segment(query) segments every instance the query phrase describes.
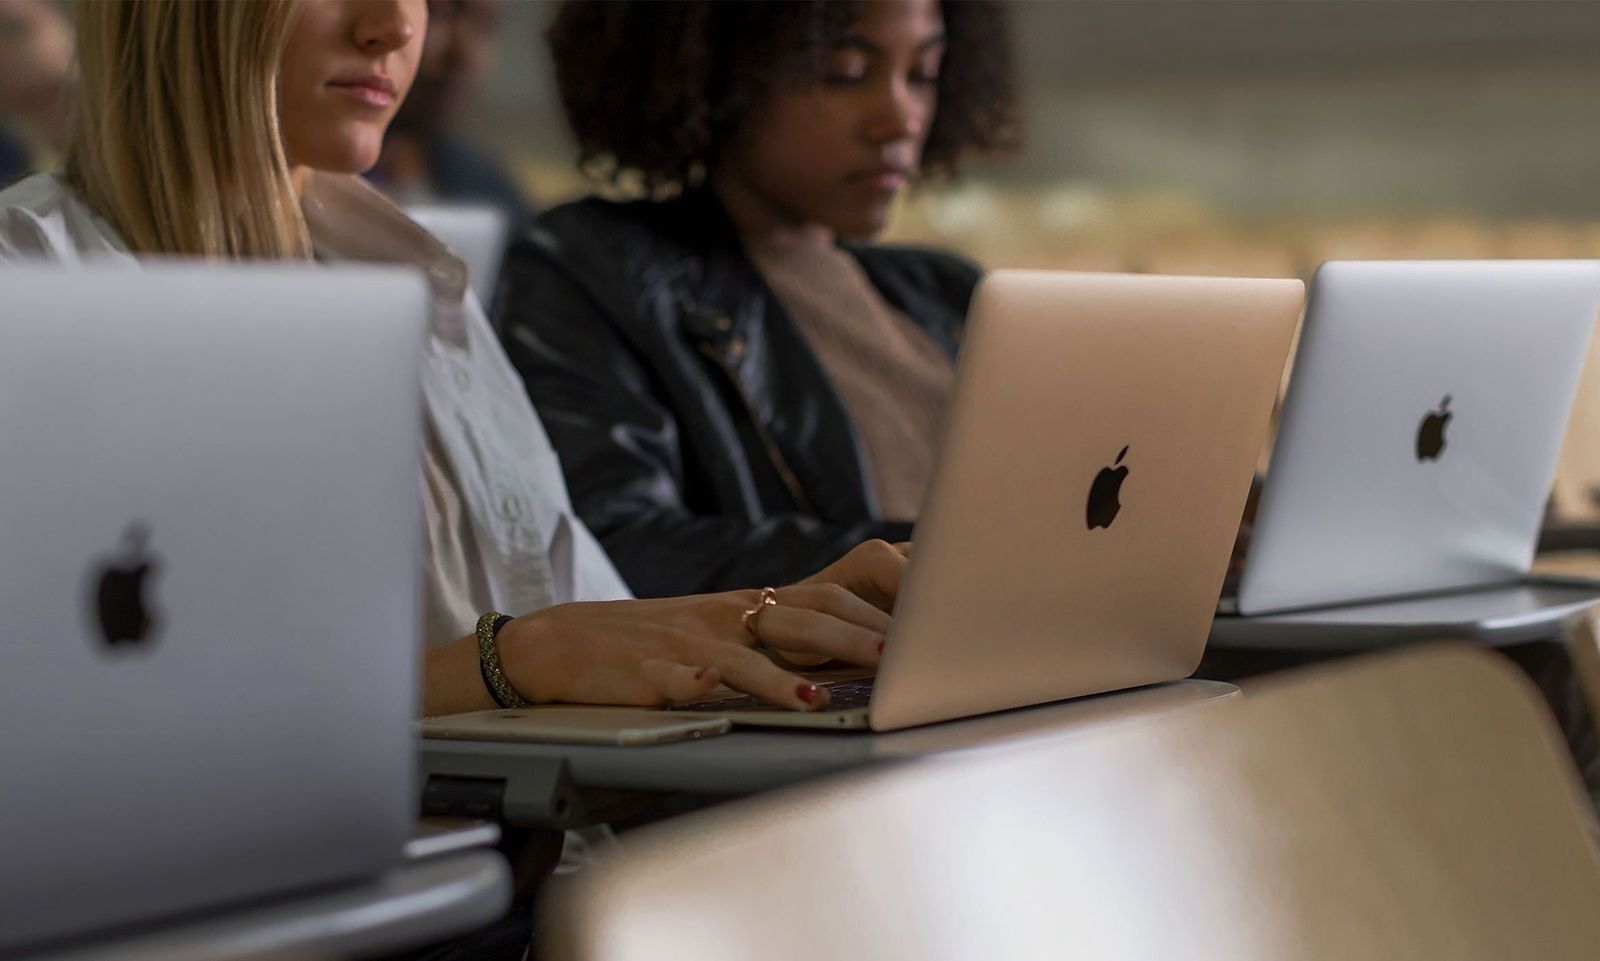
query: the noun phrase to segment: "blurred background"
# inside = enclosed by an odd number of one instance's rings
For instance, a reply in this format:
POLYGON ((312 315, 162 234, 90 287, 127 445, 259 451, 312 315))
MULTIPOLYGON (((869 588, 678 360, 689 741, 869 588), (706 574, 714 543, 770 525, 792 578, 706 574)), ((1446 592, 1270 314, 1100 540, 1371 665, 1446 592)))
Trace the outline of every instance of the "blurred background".
MULTIPOLYGON (((1539 0, 1253 0, 1013 0, 1012 7, 1028 128, 1025 148, 1010 158, 971 164, 958 182, 921 188, 905 198, 889 238, 954 247, 989 265, 1170 272, 1302 275, 1329 257, 1600 257, 1600 3, 1539 0)), ((492 52, 478 82, 437 112, 540 206, 550 206, 585 192, 556 98, 542 33, 556 6, 549 0, 471 0, 495 8, 487 32, 492 52)), ((0 167, 49 164, 54 133, 46 128, 51 90, 37 79, 61 62, 59 40, 37 8, 68 9, 54 0, 0 0, 0 167)), ((374 176, 395 189, 405 176, 403 155, 374 176)))
MULTIPOLYGON (((1014 0, 1012 8, 1028 127, 1026 147, 1011 159, 970 165, 959 182, 920 190, 906 199, 889 239, 932 242, 964 251, 986 265, 1234 274, 1305 274, 1329 257, 1600 257, 1600 3, 1535 0, 1373 0, 1366 2, 1315 0, 1014 0)), ((498 154, 541 206, 583 193, 540 35, 555 6, 544 0, 507 0, 498 61, 462 116, 462 132, 498 154)))

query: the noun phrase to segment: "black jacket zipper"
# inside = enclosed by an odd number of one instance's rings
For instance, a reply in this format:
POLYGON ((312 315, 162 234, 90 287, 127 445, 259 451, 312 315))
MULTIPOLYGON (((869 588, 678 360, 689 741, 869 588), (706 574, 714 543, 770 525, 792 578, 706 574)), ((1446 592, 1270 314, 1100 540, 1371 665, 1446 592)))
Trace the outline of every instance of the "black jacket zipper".
POLYGON ((787 463, 771 434, 759 416, 753 402, 745 390, 736 372, 711 344, 699 339, 696 344, 700 352, 712 360, 732 384, 745 409, 746 413, 772 464, 800 510, 812 516, 818 516, 814 506, 802 488, 797 477, 787 463))

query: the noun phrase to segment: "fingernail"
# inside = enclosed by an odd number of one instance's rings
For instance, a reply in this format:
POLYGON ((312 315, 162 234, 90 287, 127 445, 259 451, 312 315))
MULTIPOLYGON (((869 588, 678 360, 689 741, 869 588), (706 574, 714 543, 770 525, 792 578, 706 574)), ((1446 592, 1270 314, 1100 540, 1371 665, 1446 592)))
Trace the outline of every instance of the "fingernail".
POLYGON ((705 676, 709 668, 705 667, 702 667, 693 674, 693 679, 700 680, 705 676))
POLYGON ((884 648, 884 641, 880 641, 877 645, 877 652, 881 655, 884 648))
POLYGON ((814 703, 821 692, 817 685, 803 683, 796 688, 796 695, 803 701, 808 704, 814 703))

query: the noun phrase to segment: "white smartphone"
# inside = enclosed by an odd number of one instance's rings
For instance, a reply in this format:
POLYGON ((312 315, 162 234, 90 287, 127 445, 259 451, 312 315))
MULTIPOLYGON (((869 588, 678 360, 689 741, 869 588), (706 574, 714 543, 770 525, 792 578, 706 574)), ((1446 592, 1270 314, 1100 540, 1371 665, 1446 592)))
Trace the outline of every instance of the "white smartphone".
POLYGON ((647 746, 720 735, 731 730, 729 718, 674 714, 652 709, 567 705, 552 705, 517 709, 495 710, 426 718, 419 723, 422 736, 427 738, 582 744, 612 746, 647 746))

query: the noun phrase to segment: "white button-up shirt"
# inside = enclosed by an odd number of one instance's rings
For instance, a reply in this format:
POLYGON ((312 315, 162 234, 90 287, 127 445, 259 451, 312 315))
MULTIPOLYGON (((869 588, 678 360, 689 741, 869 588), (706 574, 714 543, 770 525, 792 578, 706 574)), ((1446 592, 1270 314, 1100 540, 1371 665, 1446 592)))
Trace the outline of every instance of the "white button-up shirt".
MULTIPOLYGON (((435 239, 358 177, 314 175, 307 180, 302 205, 319 259, 406 263, 427 273, 434 293, 433 327, 424 352, 424 386, 428 431, 423 468, 426 545, 425 640, 432 646, 470 633, 478 615, 493 609, 516 615, 567 601, 629 597, 629 590, 593 536, 574 515, 557 458, 516 374, 467 285, 466 268, 435 239)), ((113 229, 93 212, 56 176, 42 173, 0 192, 0 260, 45 259, 63 263, 136 261, 113 229)))

